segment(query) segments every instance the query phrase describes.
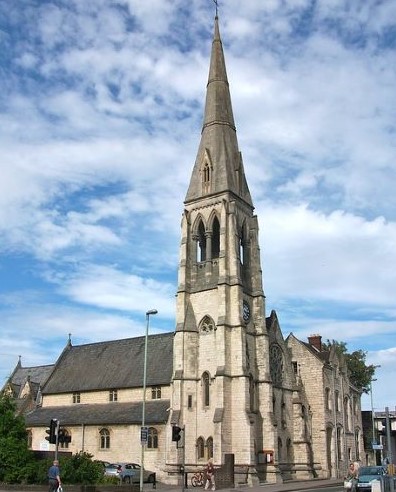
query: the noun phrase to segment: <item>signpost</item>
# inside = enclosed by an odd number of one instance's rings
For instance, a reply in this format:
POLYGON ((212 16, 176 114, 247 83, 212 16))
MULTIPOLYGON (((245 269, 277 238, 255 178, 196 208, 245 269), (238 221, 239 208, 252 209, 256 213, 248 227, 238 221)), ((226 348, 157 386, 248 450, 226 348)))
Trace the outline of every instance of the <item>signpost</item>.
POLYGON ((141 435, 140 440, 142 445, 147 444, 148 440, 148 427, 144 426, 142 426, 141 429, 141 435))

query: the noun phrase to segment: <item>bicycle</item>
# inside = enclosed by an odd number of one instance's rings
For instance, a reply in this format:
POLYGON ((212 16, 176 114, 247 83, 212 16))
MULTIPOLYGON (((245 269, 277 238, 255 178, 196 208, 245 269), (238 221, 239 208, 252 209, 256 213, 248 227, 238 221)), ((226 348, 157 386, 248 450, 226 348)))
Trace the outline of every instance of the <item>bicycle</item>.
POLYGON ((191 483, 193 487, 200 487, 204 486, 205 481, 205 477, 203 472, 202 471, 198 471, 194 473, 194 474, 191 478, 191 483))

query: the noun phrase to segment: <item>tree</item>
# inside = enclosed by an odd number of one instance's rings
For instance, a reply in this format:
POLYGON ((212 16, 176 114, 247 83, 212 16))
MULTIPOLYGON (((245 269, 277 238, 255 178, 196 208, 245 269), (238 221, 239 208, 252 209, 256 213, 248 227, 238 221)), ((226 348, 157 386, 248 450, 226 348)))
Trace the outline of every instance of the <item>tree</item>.
POLYGON ((325 349, 329 350, 333 345, 337 353, 337 354, 344 357, 347 365, 350 382, 359 390, 366 394, 370 392, 370 385, 374 375, 376 366, 374 365, 366 365, 366 360, 367 352, 360 350, 353 351, 352 353, 348 353, 347 348, 347 344, 344 342, 340 342, 335 340, 329 341, 328 339, 324 346, 325 349))
POLYGON ((28 448, 24 418, 20 416, 16 416, 16 406, 14 401, 6 394, 0 392, 0 482, 16 483, 26 481, 26 465, 33 461, 33 455, 28 448))

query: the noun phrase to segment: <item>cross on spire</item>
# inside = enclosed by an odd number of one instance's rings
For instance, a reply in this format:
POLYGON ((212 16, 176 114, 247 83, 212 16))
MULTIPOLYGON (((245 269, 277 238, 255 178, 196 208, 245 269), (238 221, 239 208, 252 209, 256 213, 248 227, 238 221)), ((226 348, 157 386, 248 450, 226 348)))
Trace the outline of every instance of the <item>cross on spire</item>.
POLYGON ((216 7, 214 8, 216 8, 215 13, 216 11, 216 18, 218 15, 218 0, 213 0, 214 3, 216 7))

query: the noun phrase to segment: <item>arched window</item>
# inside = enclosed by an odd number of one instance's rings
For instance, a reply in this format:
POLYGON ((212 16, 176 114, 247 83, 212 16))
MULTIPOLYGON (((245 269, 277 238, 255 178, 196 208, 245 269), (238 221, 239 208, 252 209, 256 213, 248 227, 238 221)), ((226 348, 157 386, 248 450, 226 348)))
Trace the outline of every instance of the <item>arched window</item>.
POLYGON ((211 437, 209 437, 206 442, 207 452, 207 459, 213 458, 213 438, 211 437))
POLYGON ((344 412, 344 419, 347 432, 350 428, 350 424, 349 405, 349 401, 347 397, 345 397, 344 400, 343 408, 344 412))
POLYGON ((360 434, 359 429, 356 429, 355 432, 355 447, 356 459, 359 460, 360 460, 359 444, 360 440, 360 434))
POLYGON ((273 383, 276 385, 281 385, 283 378, 283 354, 281 348, 275 343, 270 346, 270 371, 273 383))
POLYGON ((206 241, 205 228, 203 223, 201 219, 198 228, 198 240, 197 257, 197 261, 201 262, 206 260, 206 241))
POLYGON ((306 407, 303 405, 302 404, 301 410, 302 428, 302 437, 305 441, 307 438, 307 416, 306 407))
POLYGON ((288 463, 291 463, 293 461, 292 444, 290 437, 289 439, 288 437, 286 445, 286 449, 287 459, 288 463))
POLYGON ((252 374, 250 374, 249 377, 249 401, 250 411, 253 412, 255 411, 255 406, 256 408, 255 401, 255 385, 254 380, 252 374))
POLYGON ((341 461, 343 459, 342 454, 342 431, 341 427, 337 427, 336 432, 336 440, 338 459, 341 461))
POLYGON ((153 449, 157 449, 158 447, 158 433, 157 429, 153 427, 149 427, 148 432, 147 448, 153 449))
POLYGON ((216 329, 215 324, 212 318, 208 316, 205 316, 202 320, 201 322, 200 329, 203 333, 210 333, 214 331, 216 329))
POLYGON ((201 437, 200 436, 197 440, 196 446, 197 448, 197 459, 200 460, 204 459, 205 457, 205 450, 204 439, 201 437))
POLYGON ((204 372, 202 376, 202 380, 203 398, 203 406, 208 407, 210 404, 210 377, 208 372, 204 372))
POLYGON ((100 449, 110 449, 110 433, 108 429, 104 428, 102 429, 101 429, 99 434, 100 436, 100 449))
POLYGON ((206 193, 210 192, 210 185, 212 170, 210 164, 206 161, 203 166, 202 171, 202 184, 203 192, 206 193))
POLYGON ((240 262, 243 266, 245 262, 245 242, 244 231, 242 227, 240 234, 239 242, 239 246, 240 262))
POLYGON ((330 390, 327 386, 325 389, 325 406, 326 410, 331 410, 330 390))
POLYGON ((283 448, 282 440, 279 436, 278 439, 278 456, 279 462, 283 461, 283 451, 282 446, 283 448))
POLYGON ((62 437, 59 437, 59 447, 65 449, 69 448, 69 444, 68 439, 65 439, 70 437, 69 431, 67 429, 63 428, 60 431, 62 437))
POLYGON ((32 448, 32 444, 33 440, 32 432, 33 431, 29 430, 27 432, 27 442, 28 448, 32 448))
POLYGON ((213 221, 212 232, 212 258, 219 258, 220 252, 220 226, 219 221, 216 216, 213 221))

